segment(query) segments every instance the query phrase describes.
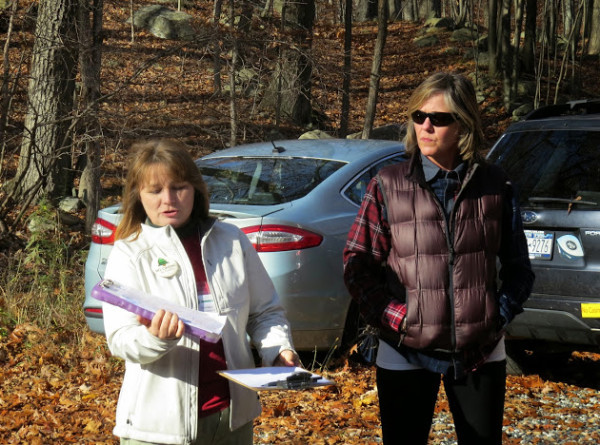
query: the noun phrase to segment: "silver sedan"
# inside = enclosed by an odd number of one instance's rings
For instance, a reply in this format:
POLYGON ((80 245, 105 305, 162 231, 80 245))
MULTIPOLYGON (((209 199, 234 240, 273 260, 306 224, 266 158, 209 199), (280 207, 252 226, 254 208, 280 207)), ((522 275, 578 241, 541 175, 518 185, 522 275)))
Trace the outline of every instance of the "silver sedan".
MULTIPOLYGON (((356 215, 368 183, 381 167, 404 160, 404 146, 396 141, 339 139, 320 139, 316 140, 290 140, 243 145, 215 152, 196 160, 210 191, 210 211, 212 215, 234 224, 245 232, 255 247, 280 296, 292 328, 295 345, 298 350, 328 350, 344 341, 353 340, 356 334, 358 314, 343 283, 342 254, 348 232, 356 215)), ((84 311, 89 327, 95 332, 103 332, 101 304, 90 296, 92 287, 102 278, 119 218, 118 205, 101 210, 92 232, 92 242, 86 264, 85 279, 86 295, 84 311)))

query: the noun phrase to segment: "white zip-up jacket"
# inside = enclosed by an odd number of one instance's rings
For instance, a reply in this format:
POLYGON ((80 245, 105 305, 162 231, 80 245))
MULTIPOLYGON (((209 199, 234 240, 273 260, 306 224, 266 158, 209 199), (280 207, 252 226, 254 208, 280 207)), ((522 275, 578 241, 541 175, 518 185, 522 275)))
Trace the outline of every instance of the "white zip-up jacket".
MULTIPOLYGON (((196 438, 198 421, 197 389, 200 363, 198 337, 186 334, 179 340, 161 340, 149 333, 146 327, 138 323, 135 315, 105 302, 103 306, 105 328, 109 348, 113 354, 126 360, 126 369, 117 407, 115 435, 147 442, 170 444, 188 444, 196 438)), ((202 255, 209 286, 218 312, 228 318, 222 334, 228 369, 253 368, 254 361, 247 335, 249 334, 265 365, 271 365, 281 351, 293 348, 289 326, 273 284, 255 250, 243 232, 233 225, 216 220, 201 239, 202 255)), ((198 298, 193 269, 182 244, 171 225, 158 228, 143 224, 141 233, 137 239, 116 242, 109 256, 105 278, 185 306, 198 309, 198 298), (158 267, 160 258, 163 268, 158 267)), ((232 431, 259 416, 261 409, 257 393, 230 381, 231 412, 230 425, 232 431)))

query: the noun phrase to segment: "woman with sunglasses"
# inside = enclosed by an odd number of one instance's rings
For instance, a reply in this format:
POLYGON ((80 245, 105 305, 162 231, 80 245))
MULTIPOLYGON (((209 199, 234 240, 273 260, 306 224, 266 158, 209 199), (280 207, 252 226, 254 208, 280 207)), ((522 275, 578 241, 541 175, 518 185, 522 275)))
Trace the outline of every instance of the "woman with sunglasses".
POLYGON ((475 90, 471 82, 460 74, 437 73, 429 77, 413 92, 408 104, 409 118, 405 142, 408 160, 382 169, 370 183, 344 249, 344 273, 346 285, 369 323, 379 328, 380 339, 376 362, 377 381, 383 440, 388 445, 418 445, 427 443, 440 384, 444 385, 460 445, 501 445, 506 373, 504 331, 530 294, 534 278, 531 269, 517 201, 513 187, 503 171, 485 162, 481 154, 484 142, 475 90), (499 276, 496 269, 497 259, 500 265, 499 276))

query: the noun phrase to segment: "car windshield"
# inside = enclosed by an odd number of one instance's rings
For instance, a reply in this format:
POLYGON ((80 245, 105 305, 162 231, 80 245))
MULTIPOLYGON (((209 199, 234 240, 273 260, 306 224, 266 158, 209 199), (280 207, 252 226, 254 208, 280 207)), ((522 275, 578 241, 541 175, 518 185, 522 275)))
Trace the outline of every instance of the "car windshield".
POLYGON ((288 202, 301 198, 307 194, 346 163, 322 159, 290 157, 228 157, 224 158, 201 159, 198 164, 209 189, 211 203, 228 204, 261 205, 270 205, 288 202))
POLYGON ((490 154, 490 161, 502 165, 512 180, 517 184, 521 205, 551 208, 564 208, 568 206, 581 210, 590 209, 596 210, 600 208, 600 131, 573 131, 558 130, 556 131, 531 131, 519 133, 509 133, 503 137, 499 144, 490 154))

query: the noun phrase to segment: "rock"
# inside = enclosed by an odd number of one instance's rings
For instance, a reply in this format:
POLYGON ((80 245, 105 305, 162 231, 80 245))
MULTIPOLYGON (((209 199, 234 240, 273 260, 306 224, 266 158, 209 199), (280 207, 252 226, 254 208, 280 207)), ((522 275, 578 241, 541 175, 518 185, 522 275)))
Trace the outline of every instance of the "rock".
POLYGON ((73 213, 78 211, 81 207, 81 202, 79 198, 75 197, 66 197, 60 200, 58 207, 61 211, 69 213, 73 213))
POLYGON ((306 132, 301 135, 300 135, 298 139, 323 139, 332 138, 334 137, 330 135, 324 131, 320 130, 316 129, 318 130, 313 130, 306 132))
POLYGON ((417 46, 421 48, 426 47, 438 45, 440 41, 436 35, 426 35, 426 36, 415 39, 414 42, 417 46))
MULTIPOLYGON (((159 5, 149 5, 140 9, 133 14, 133 25, 137 28, 146 28, 155 17, 164 11, 168 11, 169 9, 163 6, 159 5)), ((126 23, 131 23, 131 17, 126 23)))
POLYGON ((534 108, 532 103, 525 103, 514 110, 512 114, 513 118, 515 118, 519 119, 525 116, 530 112, 533 111, 534 108))
POLYGON ((478 40, 481 36, 475 29, 465 28, 461 28, 453 31, 450 40, 453 41, 474 41, 478 40))
MULTIPOLYGON (((391 140, 402 140, 405 134, 405 124, 388 124, 382 126, 373 128, 370 139, 391 140)), ((362 131, 347 136, 347 139, 360 139, 362 136, 362 131)))
POLYGON ((450 30, 454 29, 455 24, 453 19, 451 18, 443 18, 431 17, 433 18, 429 18, 425 23, 425 26, 433 28, 442 28, 450 30))
MULTIPOLYGON (((174 11, 164 6, 158 5, 150 5, 142 8, 135 12, 133 16, 133 23, 136 28, 141 28, 146 29, 151 33, 157 37, 167 39, 177 39, 188 40, 194 38, 195 32, 191 25, 192 16, 184 12, 178 11, 174 11)), ((132 19, 127 20, 130 24, 132 19)))
POLYGON ((49 219, 39 215, 32 215, 28 222, 27 226, 30 232, 33 233, 48 232, 53 231, 58 227, 55 221, 49 219))

